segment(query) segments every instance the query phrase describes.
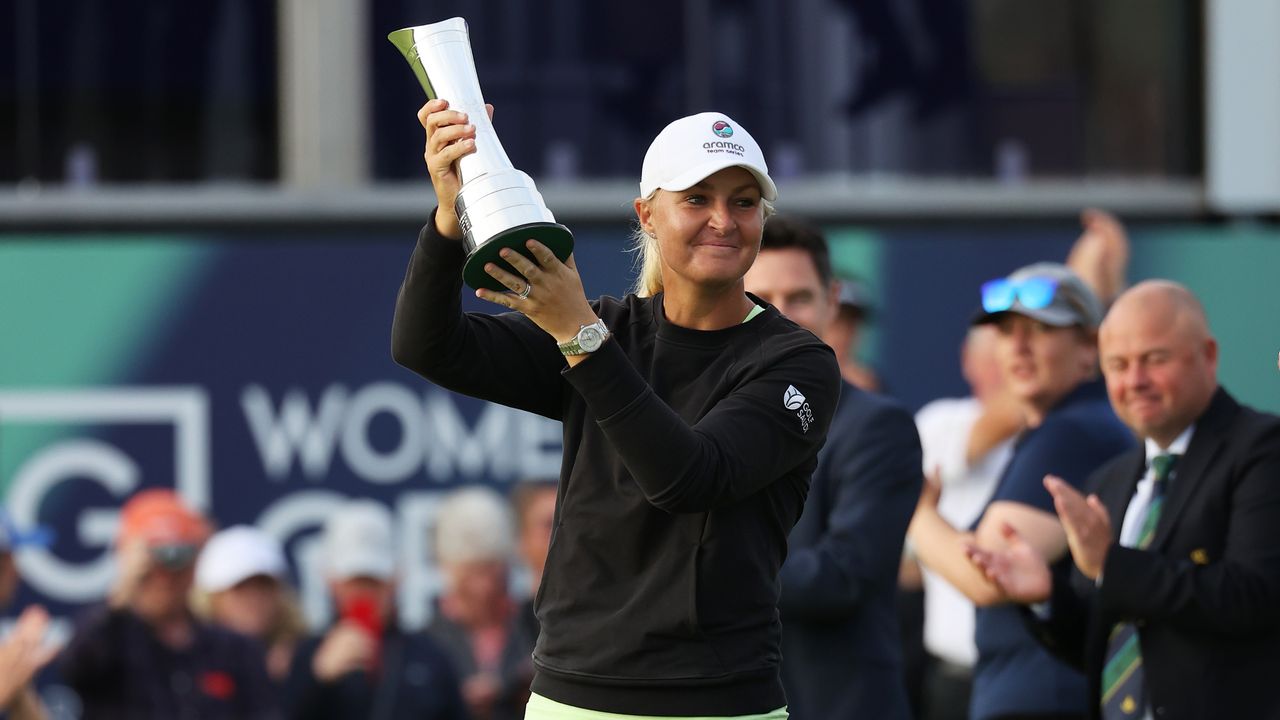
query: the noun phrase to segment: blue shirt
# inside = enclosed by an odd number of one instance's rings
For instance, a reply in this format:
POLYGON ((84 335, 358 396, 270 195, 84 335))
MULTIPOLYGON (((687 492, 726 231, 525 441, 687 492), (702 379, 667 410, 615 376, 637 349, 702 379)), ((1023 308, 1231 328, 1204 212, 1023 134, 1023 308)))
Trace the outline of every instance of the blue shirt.
MULTIPOLYGON (((1046 474, 1056 475, 1079 490, 1092 471, 1111 458, 1134 447, 1133 434, 1115 417, 1100 380, 1079 385, 1047 414, 1041 425, 1025 433, 1016 443, 1013 455, 990 502, 1012 501, 1055 514, 1052 497, 1042 484, 1046 474)), ((979 655, 975 673, 970 715, 977 720, 1008 714, 1088 713, 1088 689, 1085 677, 1044 650, 1027 629, 1016 605, 1002 605, 976 610, 975 638, 979 655)), ((1053 565, 1054 582, 1065 582, 1071 566, 1069 554, 1053 565)))

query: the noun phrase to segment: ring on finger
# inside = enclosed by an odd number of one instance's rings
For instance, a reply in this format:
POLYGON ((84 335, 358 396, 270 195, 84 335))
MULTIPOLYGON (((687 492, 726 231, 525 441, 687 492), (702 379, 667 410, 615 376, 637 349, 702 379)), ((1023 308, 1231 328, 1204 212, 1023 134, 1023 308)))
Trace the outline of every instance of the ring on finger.
POLYGON ((516 294, 519 299, 523 300, 528 298, 532 289, 532 284, 526 281, 523 290, 516 294))

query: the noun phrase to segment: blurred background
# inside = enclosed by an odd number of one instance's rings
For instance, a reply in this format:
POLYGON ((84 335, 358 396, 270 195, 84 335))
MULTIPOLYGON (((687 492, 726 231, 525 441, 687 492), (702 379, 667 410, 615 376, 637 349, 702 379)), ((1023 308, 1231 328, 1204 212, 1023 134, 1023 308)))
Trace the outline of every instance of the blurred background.
POLYGON ((981 283, 1033 260, 1062 260, 1080 233, 1081 209, 1103 207, 1126 223, 1132 248, 1129 280, 1166 276, 1189 285, 1205 302, 1222 347, 1223 383, 1250 405, 1280 411, 1276 368, 1280 223, 1280 2, 1273 0, 654 0, 644 3, 500 0, 0 0, 0 496, 16 524, 52 528, 52 545, 19 551, 24 601, 40 600, 64 615, 100 597, 112 573, 108 549, 121 499, 143 487, 173 487, 223 525, 254 522, 284 542, 311 617, 325 617, 324 594, 312 569, 320 520, 345 496, 386 501, 405 530, 400 612, 410 627, 426 623, 438 585, 428 534, 439 492, 470 482, 495 486, 559 471, 558 424, 446 393, 394 366, 388 352, 395 294, 418 229, 435 203, 422 165, 421 88, 385 34, 395 29, 465 15, 482 89, 496 108, 494 125, 514 165, 534 176, 552 212, 574 230, 587 295, 623 295, 634 273, 625 246, 643 153, 658 130, 677 117, 709 108, 727 112, 760 140, 781 190, 778 211, 819 221, 829 235, 840 274, 860 279, 871 314, 858 352, 888 392, 914 409, 936 397, 965 394, 957 352, 981 283))

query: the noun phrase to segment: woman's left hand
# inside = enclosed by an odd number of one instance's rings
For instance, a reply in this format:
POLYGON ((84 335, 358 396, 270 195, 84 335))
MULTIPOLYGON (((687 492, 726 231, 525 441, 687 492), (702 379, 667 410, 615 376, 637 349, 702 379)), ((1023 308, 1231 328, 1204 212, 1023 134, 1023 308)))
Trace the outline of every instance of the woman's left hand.
POLYGON ((543 243, 530 239, 526 244, 537 263, 531 261, 520 253, 510 249, 501 250, 500 256, 521 274, 515 275, 490 262, 485 267, 485 272, 507 287, 510 292, 505 293, 482 289, 476 291, 476 297, 522 313, 559 343, 574 338, 581 326, 593 323, 598 319, 588 303, 572 254, 563 264, 543 243))

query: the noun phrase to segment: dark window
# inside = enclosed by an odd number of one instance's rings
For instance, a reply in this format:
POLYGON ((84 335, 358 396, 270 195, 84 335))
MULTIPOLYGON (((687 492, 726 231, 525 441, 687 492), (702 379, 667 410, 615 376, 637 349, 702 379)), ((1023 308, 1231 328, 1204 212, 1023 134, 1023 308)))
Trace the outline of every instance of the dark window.
POLYGON ((0 183, 27 180, 68 183, 227 180, 272 180, 278 176, 276 125, 276 2, 250 0, 5 0, 0 3, 0 170, 0 183))
POLYGON ((1028 177, 1109 175, 1192 176, 1200 174, 1199 0, 830 0, 825 3, 780 3, 775 0, 657 0, 640 4, 549 0, 537 3, 491 0, 376 0, 372 3, 375 176, 382 178, 421 177, 421 133, 414 116, 423 94, 384 35, 392 29, 463 15, 469 22, 476 64, 486 99, 498 106, 494 125, 515 166, 539 177, 637 176, 646 145, 665 123, 689 113, 718 108, 748 126, 763 145, 776 175, 883 172, 912 176, 1028 177))

